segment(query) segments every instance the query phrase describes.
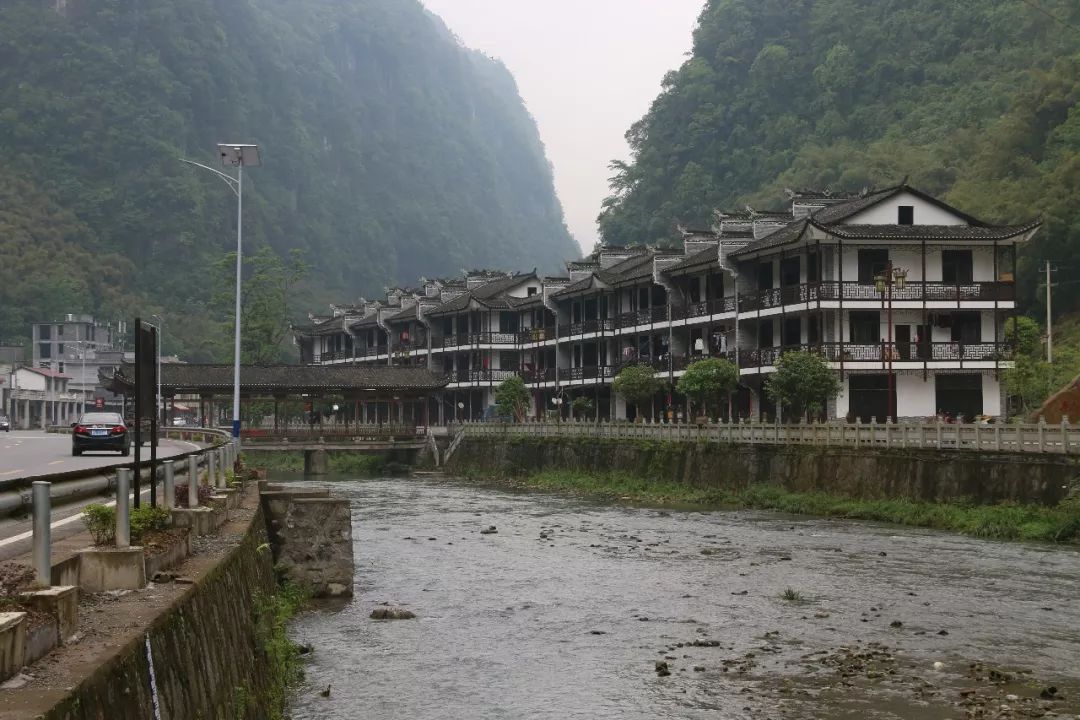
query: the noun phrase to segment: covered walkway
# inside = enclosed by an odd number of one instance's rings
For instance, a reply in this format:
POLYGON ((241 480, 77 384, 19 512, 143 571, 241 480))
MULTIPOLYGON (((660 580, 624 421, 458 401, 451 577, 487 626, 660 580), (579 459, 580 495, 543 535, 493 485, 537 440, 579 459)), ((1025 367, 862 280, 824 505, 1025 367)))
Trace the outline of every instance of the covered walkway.
MULTIPOLYGON (((271 365, 267 366, 241 366, 241 411, 244 433, 252 436, 301 434, 328 428, 348 429, 366 425, 427 426, 439 407, 438 398, 450 380, 418 367, 358 366, 271 365)), ((162 364, 161 389, 165 404, 167 423, 172 424, 177 403, 198 408, 197 419, 201 425, 231 425, 233 381, 233 366, 229 364, 162 364)), ((130 395, 133 390, 134 367, 125 364, 116 373, 111 383, 114 392, 130 395)))

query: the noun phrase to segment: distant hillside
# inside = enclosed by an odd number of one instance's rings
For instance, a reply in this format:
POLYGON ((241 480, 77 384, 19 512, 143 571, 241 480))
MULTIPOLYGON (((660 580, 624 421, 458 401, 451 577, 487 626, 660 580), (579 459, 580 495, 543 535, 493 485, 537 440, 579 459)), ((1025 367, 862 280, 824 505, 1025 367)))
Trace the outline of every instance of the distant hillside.
POLYGON ((216 310, 206 308, 219 282, 208 268, 232 248, 236 200, 219 181, 178 161, 183 156, 213 165, 216 142, 256 142, 262 146, 265 165, 247 174, 245 234, 249 252, 267 245, 283 256, 291 249, 303 249, 312 269, 304 304, 380 292, 383 285, 480 266, 553 269, 578 251, 567 231, 538 133, 505 66, 462 46, 417 0, 65 0, 7 0, 0 10, 0 337, 25 337, 29 322, 60 312, 91 312, 112 317, 160 308, 172 313, 184 347, 194 347, 216 310))
MULTIPOLYGON (((1080 137, 1080 3, 1070 0, 861 0, 709 0, 695 30, 692 57, 669 76, 649 113, 628 132, 634 160, 617 168, 612 193, 600 218, 603 239, 613 243, 642 243, 674 238, 674 221, 708 226, 713 208, 740 208, 745 202, 764 210, 782 203, 784 187, 852 189, 898 182, 907 175, 912 183, 990 221, 1020 222, 1043 213, 1047 224, 1022 257, 1021 292, 1025 307, 1036 312, 1041 305, 1036 270, 1043 257, 1058 260, 1064 272, 1080 272, 1080 137)), ((1055 308, 1080 311, 1080 284, 1061 287, 1055 308)))

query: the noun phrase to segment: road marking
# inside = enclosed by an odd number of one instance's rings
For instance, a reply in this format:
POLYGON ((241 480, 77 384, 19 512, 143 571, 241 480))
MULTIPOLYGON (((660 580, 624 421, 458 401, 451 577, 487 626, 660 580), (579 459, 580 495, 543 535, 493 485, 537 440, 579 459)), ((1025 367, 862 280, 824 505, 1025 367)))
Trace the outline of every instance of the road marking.
POLYGON ((0 472, 0 476, 4 476, 14 474, 19 472, 23 472, 25 470, 20 468, 21 469, 9 470, 11 471, 0 472))
POLYGON ((51 466, 64 463, 66 461, 62 460, 57 460, 49 463, 47 464, 51 466))
MULTIPOLYGON (((10 545, 33 537, 33 531, 31 530, 0 541, 0 547, 10 545)), ((52 523, 49 526, 54 529, 82 520, 82 513, 79 512, 69 517, 52 523)), ((115 506, 116 501, 115 500, 103 503, 106 507, 115 506)), ((149 495, 149 489, 141 491, 140 495, 149 495)))

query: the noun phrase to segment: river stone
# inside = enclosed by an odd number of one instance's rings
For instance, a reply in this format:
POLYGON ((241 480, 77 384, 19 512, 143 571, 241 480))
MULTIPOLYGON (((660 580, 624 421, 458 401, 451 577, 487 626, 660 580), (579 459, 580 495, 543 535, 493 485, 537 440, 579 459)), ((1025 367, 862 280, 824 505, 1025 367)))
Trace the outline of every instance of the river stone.
POLYGON ((412 612, 403 608, 385 607, 380 607, 372 611, 369 618, 380 620, 398 620, 413 619, 417 616, 412 612))
POLYGON ((480 530, 480 534, 485 535, 491 534, 495 534, 498 532, 497 527, 493 525, 486 528, 480 530))

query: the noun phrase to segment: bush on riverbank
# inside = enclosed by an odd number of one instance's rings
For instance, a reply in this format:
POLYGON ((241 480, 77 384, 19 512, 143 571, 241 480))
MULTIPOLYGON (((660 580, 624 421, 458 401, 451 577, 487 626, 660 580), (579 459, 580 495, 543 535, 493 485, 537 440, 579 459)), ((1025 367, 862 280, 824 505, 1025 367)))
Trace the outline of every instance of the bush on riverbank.
POLYGON ((755 485, 743 490, 702 489, 672 482, 655 482, 623 472, 587 473, 572 471, 551 471, 532 474, 509 482, 522 487, 597 496, 608 499, 661 504, 686 504, 730 509, 749 508, 819 516, 866 520, 947 530, 984 538, 1062 542, 1080 541, 1080 502, 1068 502, 1053 508, 1040 506, 1012 504, 986 505, 916 502, 905 500, 854 500, 822 493, 793 493, 774 486, 755 485))
MULTIPOLYGON (((402 467, 407 468, 399 463, 389 462, 382 456, 346 452, 336 453, 331 451, 328 455, 328 471, 332 474, 340 474, 358 477, 375 477, 383 475, 400 475, 402 467)), ((297 473, 304 473, 304 457, 301 451, 254 452, 249 463, 254 467, 264 468, 269 471, 297 473)))

